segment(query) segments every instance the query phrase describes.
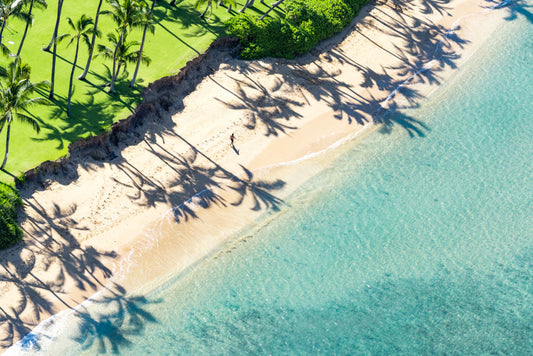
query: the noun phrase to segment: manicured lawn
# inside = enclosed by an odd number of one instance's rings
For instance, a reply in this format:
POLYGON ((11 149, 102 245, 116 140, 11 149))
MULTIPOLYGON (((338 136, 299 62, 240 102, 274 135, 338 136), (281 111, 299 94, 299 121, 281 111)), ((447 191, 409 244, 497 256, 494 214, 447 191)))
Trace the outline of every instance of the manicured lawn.
MULTIPOLYGON (((74 55, 74 44, 67 48, 68 40, 58 45, 55 88, 56 98, 52 107, 34 107, 29 113, 40 122, 41 131, 38 135, 27 125, 16 121, 12 126, 9 159, 6 168, 8 173, 0 172, 0 181, 11 182, 14 177, 46 160, 53 160, 65 155, 69 144, 78 139, 104 132, 109 129, 112 123, 129 115, 140 101, 140 94, 146 85, 161 77, 177 73, 188 61, 203 52, 213 40, 225 33, 223 21, 230 16, 223 7, 215 8, 210 18, 205 20, 199 18, 199 11, 194 8, 194 0, 185 0, 175 7, 169 6, 168 1, 158 0, 154 12, 156 27, 155 35, 148 34, 144 52, 153 60, 149 67, 141 65, 135 89, 128 87, 135 65, 128 65, 129 76, 118 81, 113 95, 102 85, 109 81, 112 62, 98 57, 94 59, 86 82, 74 80, 75 90, 72 101, 72 115, 68 119, 66 113, 66 102, 70 72, 74 55)), ((50 0, 46 11, 34 9, 34 23, 28 34, 21 55, 22 60, 32 67, 31 78, 33 82, 44 80, 50 81, 52 54, 41 50, 50 40, 56 19, 57 1, 50 0)), ((73 0, 64 2, 59 34, 71 31, 65 18, 70 17, 75 21, 83 14, 94 18, 99 0, 73 0)), ((2 41, 15 54, 24 30, 24 23, 10 18, 2 41)), ((106 43, 105 35, 114 31, 114 25, 107 16, 101 16, 98 26, 103 35, 96 43, 106 43)), ((82 47, 75 76, 80 76, 87 60, 87 49, 82 47)), ((261 13, 268 8, 256 1, 255 8, 247 9, 247 13, 261 13)), ((128 36, 128 40, 141 40, 142 30, 136 30, 128 36)), ((5 131, 0 137, 0 156, 3 160, 5 145, 5 131)), ((1 58, 0 63, 7 64, 8 58, 1 58)), ((109 7, 104 3, 104 10, 109 7)), ((49 93, 42 93, 46 98, 49 93)), ((237 3, 242 6, 242 0, 237 3)))

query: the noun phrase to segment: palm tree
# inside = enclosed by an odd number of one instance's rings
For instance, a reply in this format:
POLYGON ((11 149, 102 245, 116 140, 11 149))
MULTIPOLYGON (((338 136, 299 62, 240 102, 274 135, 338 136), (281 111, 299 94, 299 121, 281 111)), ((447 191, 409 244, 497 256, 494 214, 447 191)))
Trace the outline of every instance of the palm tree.
POLYGON ((284 2, 286 0, 279 0, 272 4, 271 3, 271 7, 261 16, 260 20, 262 20, 273 10, 278 6, 284 2))
POLYGON ((228 5, 227 12, 230 12, 232 7, 233 6, 237 6, 237 4, 235 0, 221 0, 220 3, 220 5, 228 5))
POLYGON ((55 44, 58 31, 61 14, 63 4, 63 0, 58 0, 58 6, 57 10, 56 21, 53 34, 50 42, 47 46, 43 48, 43 51, 50 51, 50 48, 55 44))
POLYGON ((151 59, 147 56, 141 53, 140 50, 134 50, 141 43, 137 41, 127 41, 126 35, 125 35, 119 45, 120 32, 107 34, 107 37, 111 45, 110 47, 100 44, 97 46, 98 50, 98 56, 101 56, 106 59, 116 58, 116 62, 117 66, 116 71, 117 78, 123 68, 126 71, 128 63, 136 63, 140 55, 141 58, 141 62, 147 65, 151 64, 151 59))
POLYGON ((206 6, 206 7, 200 16, 202 19, 204 19, 209 10, 209 14, 208 17, 210 17, 212 13, 213 9, 213 0, 196 0, 196 1, 195 5, 197 9, 202 5, 205 4, 206 6))
POLYGON ((254 3, 254 0, 246 0, 245 4, 242 7, 239 11, 241 13, 243 13, 248 7, 252 7, 254 3))
POLYGON ((32 94, 38 89, 43 88, 47 86, 47 82, 31 83, 30 78, 30 70, 29 66, 18 61, 13 61, 9 66, 6 79, 0 83, 0 133, 7 124, 6 146, 4 159, 0 169, 4 170, 8 157, 11 126, 14 119, 30 124, 35 131, 39 132, 40 128, 39 123, 32 117, 22 112, 35 105, 40 104, 50 104, 48 100, 42 97, 36 97, 32 98, 32 94))
POLYGON ((212 12, 212 8, 213 0, 196 0, 195 5, 196 9, 205 4, 206 6, 205 10, 203 12, 200 16, 202 18, 204 18, 209 9, 210 13, 209 14, 210 16, 212 12))
POLYGON ((112 75, 109 92, 113 92, 116 79, 118 75, 117 64, 117 53, 127 33, 130 28, 139 27, 145 24, 141 10, 142 5, 136 0, 123 0, 121 4, 119 0, 110 0, 111 11, 101 12, 110 15, 117 26, 117 28, 119 35, 113 55, 113 67, 111 75, 112 75))
POLYGON ((88 74, 89 69, 93 55, 93 53, 95 46, 96 37, 101 35, 97 28, 101 7, 103 0, 100 0, 98 5, 96 14, 94 22, 94 30, 92 35, 91 44, 89 48, 89 54, 85 68, 83 72, 78 78, 79 80, 83 80, 85 79, 87 74, 88 74))
MULTIPOLYGON (((205 4, 206 6, 205 10, 203 12, 200 16, 203 19, 209 10, 209 16, 211 15, 213 7, 213 0, 196 0, 195 4, 196 10, 200 7, 205 4)), ((235 0, 219 0, 219 3, 215 2, 215 5, 218 6, 226 4, 229 4, 228 11, 230 11, 232 5, 236 6, 236 4, 235 0)))
POLYGON ((53 47, 52 56, 53 54, 52 61, 51 81, 50 88, 49 99, 52 100, 54 99, 55 78, 55 74, 57 47, 57 43, 66 35, 56 36, 58 35, 54 36, 53 47))
POLYGON ((228 6, 226 12, 231 12, 231 10, 232 6, 236 6, 236 1, 234 0, 220 0, 218 4, 218 6, 222 6, 226 5, 228 6))
POLYGON ((130 85, 133 89, 141 61, 146 36, 146 32, 149 30, 152 35, 155 31, 155 27, 152 20, 152 15, 155 4, 157 0, 152 0, 152 4, 149 11, 145 16, 145 23, 141 42, 136 66, 130 85))
POLYGON ((76 67, 78 56, 79 50, 80 40, 83 40, 90 50, 91 44, 89 39, 89 35, 94 32, 93 22, 92 18, 89 18, 84 14, 74 23, 71 18, 67 18, 67 22, 71 28, 73 32, 65 37, 70 37, 70 40, 67 46, 70 46, 75 40, 76 44, 75 54, 73 64, 70 76, 68 96, 67 103, 67 116, 70 117, 70 109, 72 92, 74 71, 76 67))
POLYGON ((21 0, 0 0, 0 20, 2 23, 0 29, 0 45, 2 52, 6 54, 10 52, 5 45, 1 43, 3 35, 4 30, 7 24, 9 17, 13 17, 25 20, 27 15, 21 11, 25 2, 21 0))
POLYGON ((37 7, 42 8, 47 8, 47 5, 46 0, 30 0, 30 5, 28 11, 26 15, 26 24, 24 32, 20 42, 18 50, 16 55, 17 59, 20 56, 23 45, 29 28, 32 24, 33 19, 32 12, 34 5, 37 7))

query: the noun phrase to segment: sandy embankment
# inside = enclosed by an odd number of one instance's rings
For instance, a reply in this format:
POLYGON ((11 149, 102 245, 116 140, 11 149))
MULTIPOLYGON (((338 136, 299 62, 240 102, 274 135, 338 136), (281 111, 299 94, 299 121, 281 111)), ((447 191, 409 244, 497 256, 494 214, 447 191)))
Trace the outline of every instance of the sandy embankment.
POLYGON ((483 4, 476 0, 456 0, 438 2, 412 1, 397 7, 391 0, 363 8, 358 19, 341 34, 321 44, 310 54, 293 61, 269 60, 246 62, 235 59, 226 51, 210 54, 196 90, 183 99, 176 93, 167 93, 172 100, 184 103, 170 107, 161 120, 156 118, 128 136, 114 151, 115 157, 97 161, 90 157, 77 168, 77 179, 68 185, 61 184, 61 176, 48 187, 27 186, 21 191, 27 205, 22 227, 25 232, 24 243, 0 253, 0 350, 11 345, 49 315, 77 305, 106 284, 106 280, 114 272, 118 286, 110 293, 117 298, 172 271, 177 272, 217 249, 229 236, 272 208, 283 208, 283 199, 302 182, 301 166, 286 166, 274 169, 262 169, 325 149, 335 142, 375 123, 385 132, 391 129, 406 130, 416 137, 426 130, 424 124, 408 117, 393 121, 382 115, 382 107, 391 108, 412 104, 424 97, 466 60, 501 22, 505 9, 481 15, 483 4), (388 100, 389 95, 407 79, 410 83, 388 100), (237 137, 235 150, 228 144, 231 132, 237 137), (180 204, 196 194, 191 203, 180 204), (457 23, 461 28, 448 33, 457 23))

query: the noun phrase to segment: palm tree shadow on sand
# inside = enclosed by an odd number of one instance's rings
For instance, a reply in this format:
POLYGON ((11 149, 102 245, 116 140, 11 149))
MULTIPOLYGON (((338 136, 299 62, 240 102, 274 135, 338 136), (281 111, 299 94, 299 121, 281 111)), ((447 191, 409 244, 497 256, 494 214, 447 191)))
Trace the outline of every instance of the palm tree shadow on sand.
POLYGON ((422 137, 429 127, 419 120, 398 111, 404 108, 416 106, 424 96, 414 84, 438 85, 442 80, 440 73, 448 69, 454 69, 461 56, 457 49, 462 49, 469 42, 459 34, 460 26, 449 28, 412 16, 418 11, 427 14, 434 13, 447 14, 449 10, 449 0, 439 0, 416 4, 412 1, 400 2, 388 0, 379 2, 382 7, 375 7, 359 22, 355 22, 335 37, 339 40, 324 41, 309 53, 294 60, 267 59, 260 62, 230 62, 230 67, 245 78, 234 78, 234 91, 219 85, 233 94, 233 100, 216 99, 232 110, 239 110, 248 121, 247 128, 254 131, 257 127, 266 127, 265 135, 285 134, 295 129, 294 120, 300 118, 298 110, 310 97, 329 106, 333 111, 333 117, 338 120, 347 120, 349 124, 355 123, 361 125, 371 122, 382 125, 380 132, 387 134, 396 126, 405 129, 411 137, 422 137), (382 50, 384 54, 395 58, 399 65, 377 68, 361 64, 336 45, 352 31, 357 32, 367 41, 382 50), (327 69, 335 62, 355 68, 363 76, 359 88, 341 80, 339 69, 327 69), (394 48, 387 48, 366 35, 368 29, 379 30, 393 37, 394 48), (269 75, 270 84, 258 81, 252 77, 253 73, 266 71, 269 75), (393 17, 382 8, 388 7, 394 10, 397 16, 393 17), (285 92, 300 93, 287 100, 285 92))

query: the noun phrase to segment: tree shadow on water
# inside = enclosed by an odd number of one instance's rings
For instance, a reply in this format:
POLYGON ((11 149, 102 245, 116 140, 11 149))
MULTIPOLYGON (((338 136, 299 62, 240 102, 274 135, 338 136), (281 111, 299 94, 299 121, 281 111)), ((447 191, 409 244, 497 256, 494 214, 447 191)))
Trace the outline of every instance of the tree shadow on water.
POLYGON ((380 124, 378 132, 385 134, 390 134, 395 126, 399 126, 403 128, 408 134, 411 138, 420 137, 425 137, 426 133, 430 131, 430 127, 419 119, 414 118, 410 116, 404 112, 400 111, 390 111, 384 111, 381 115, 377 116, 375 121, 380 124))
POLYGON ((112 288, 106 290, 103 295, 91 300, 91 304, 78 309, 75 314, 75 331, 71 337, 75 341, 80 344, 83 350, 93 350, 99 354, 106 353, 118 353, 125 350, 132 344, 131 337, 141 335, 145 328, 147 323, 157 323, 155 316, 145 308, 149 305, 162 302, 158 300, 150 300, 143 296, 128 296, 123 288, 115 284, 112 288))
POLYGON ((73 218, 78 206, 61 207, 57 204, 45 206, 35 199, 23 195, 26 193, 23 189, 22 194, 28 209, 34 211, 30 217, 21 212, 27 224, 23 225, 26 240, 0 253, 0 283, 2 290, 0 297, 0 350, 25 337, 21 342, 21 347, 30 350, 38 350, 40 338, 48 336, 29 334, 39 320, 47 318, 63 309, 68 309, 80 319, 79 342, 86 346, 95 343, 108 346, 109 350, 116 352, 128 344, 128 336, 140 333, 147 322, 154 323, 155 319, 144 307, 150 303, 145 297, 127 295, 126 291, 118 283, 110 287, 105 280, 111 276, 107 261, 115 259, 118 254, 114 251, 102 251, 92 246, 82 246, 76 236, 80 232, 87 232, 86 228, 73 218), (104 291, 92 302, 109 306, 104 315, 77 305, 99 290, 104 291), (80 296, 71 295, 73 289, 79 290, 80 296))

